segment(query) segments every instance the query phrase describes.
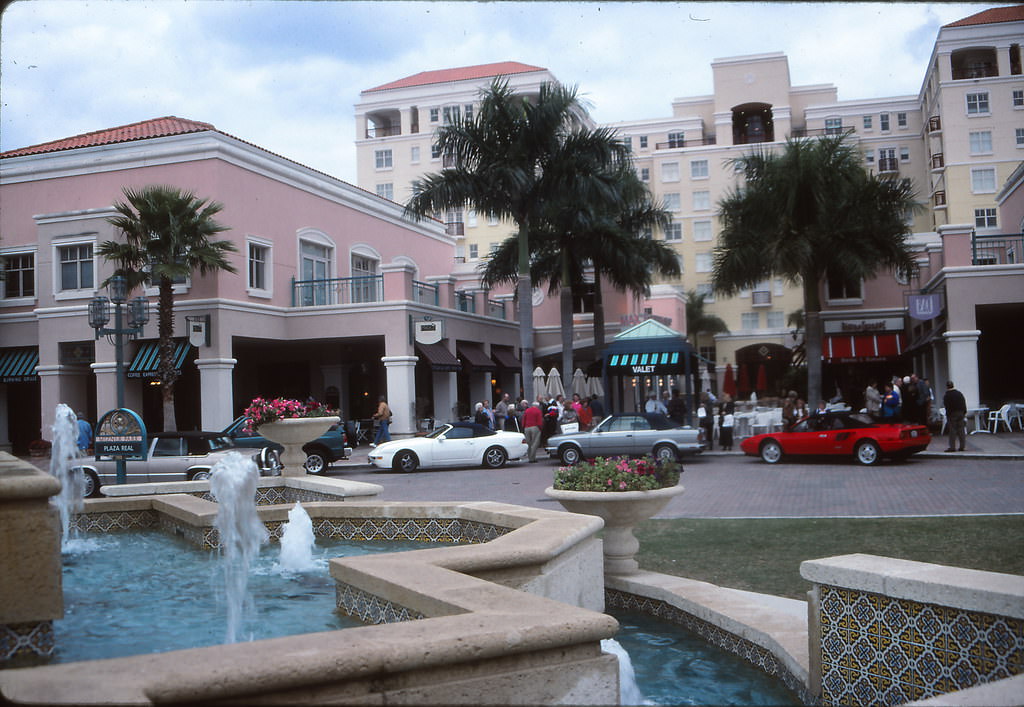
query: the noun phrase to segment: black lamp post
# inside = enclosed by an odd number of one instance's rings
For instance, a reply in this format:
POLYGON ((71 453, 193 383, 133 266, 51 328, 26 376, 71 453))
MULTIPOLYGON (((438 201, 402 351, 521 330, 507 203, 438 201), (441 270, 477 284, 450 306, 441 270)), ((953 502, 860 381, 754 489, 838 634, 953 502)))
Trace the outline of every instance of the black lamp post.
MULTIPOLYGON (((137 297, 128 302, 127 297, 127 282, 123 276, 113 276, 108 285, 109 298, 100 296, 93 298, 89 305, 88 321, 96 333, 96 340, 105 335, 115 347, 116 359, 116 385, 117 405, 119 409, 124 407, 124 341, 126 336, 130 341, 138 337, 148 319, 148 300, 144 297, 137 297), (106 326, 110 320, 110 303, 114 304, 114 325, 111 329, 106 326), (124 327, 124 315, 123 308, 128 304, 128 325, 124 327)), ((126 470, 124 457, 116 458, 118 484, 126 484, 126 470)))

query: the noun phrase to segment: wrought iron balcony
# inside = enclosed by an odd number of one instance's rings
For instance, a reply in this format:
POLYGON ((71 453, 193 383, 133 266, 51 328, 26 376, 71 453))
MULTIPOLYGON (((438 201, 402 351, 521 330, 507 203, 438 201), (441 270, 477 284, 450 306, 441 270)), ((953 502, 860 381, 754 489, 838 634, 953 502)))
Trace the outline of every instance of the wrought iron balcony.
POLYGON ((383 300, 383 275, 372 276, 292 281, 292 307, 301 307, 379 302, 383 300))
POLYGON ((465 235, 465 227, 463 222, 446 222, 446 233, 451 236, 461 236, 465 235))
POLYGON ((506 305, 505 301, 500 301, 488 299, 487 302, 487 315, 495 318, 506 319, 506 305))
POLYGON ((975 232, 972 236, 972 265, 1018 264, 1024 263, 1024 233, 1012 234, 978 235, 975 232))
POLYGON ((752 306, 770 306, 772 302, 772 298, 771 291, 764 290, 766 291, 752 291, 751 295, 752 299, 752 306))
POLYGON ((934 132, 941 131, 941 116, 933 116, 929 118, 928 125, 928 132, 934 132))
POLYGON ((476 313, 476 304, 475 297, 470 293, 460 291, 456 291, 455 294, 456 307, 459 311, 469 313, 476 313))
POLYGON ((368 127, 366 130, 366 138, 380 138, 401 135, 401 126, 386 126, 384 127, 368 127))
POLYGON ((946 204, 946 191, 936 191, 933 195, 933 200, 934 206, 939 207, 944 207, 946 204))
POLYGON ((675 149, 680 148, 711 145, 717 144, 715 135, 709 135, 703 138, 688 140, 682 139, 672 140, 665 142, 659 142, 655 144, 655 150, 675 149))
POLYGON ((412 297, 413 301, 424 304, 439 306, 439 289, 437 284, 428 283, 415 280, 412 281, 412 297))
POLYGON ((899 166, 898 168, 899 163, 896 158, 879 158, 877 164, 879 173, 891 173, 898 172, 899 166))
POLYGON ((931 169, 942 169, 944 166, 944 157, 943 153, 937 153, 932 155, 931 162, 931 169))

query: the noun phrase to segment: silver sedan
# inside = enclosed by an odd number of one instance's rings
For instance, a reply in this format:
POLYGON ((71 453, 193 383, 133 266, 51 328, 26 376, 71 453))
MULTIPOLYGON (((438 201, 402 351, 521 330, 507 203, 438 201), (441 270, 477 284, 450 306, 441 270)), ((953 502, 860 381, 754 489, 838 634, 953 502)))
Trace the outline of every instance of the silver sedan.
POLYGON ((564 465, 573 465, 584 459, 597 457, 650 455, 660 461, 677 460, 684 455, 700 453, 706 448, 703 429, 680 426, 664 415, 652 413, 627 413, 609 415, 590 431, 551 436, 544 446, 549 456, 559 458, 564 465))

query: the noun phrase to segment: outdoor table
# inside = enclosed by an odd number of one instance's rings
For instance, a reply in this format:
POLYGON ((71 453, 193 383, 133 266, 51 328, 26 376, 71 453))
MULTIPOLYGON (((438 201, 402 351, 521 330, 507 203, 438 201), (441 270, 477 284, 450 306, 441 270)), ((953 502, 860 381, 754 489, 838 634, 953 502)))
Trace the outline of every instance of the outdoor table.
POLYGON ((989 407, 984 406, 973 408, 969 408, 967 412, 968 417, 973 416, 974 420, 974 429, 968 433, 971 435, 982 433, 990 433, 992 432, 984 427, 983 418, 989 412, 989 407))

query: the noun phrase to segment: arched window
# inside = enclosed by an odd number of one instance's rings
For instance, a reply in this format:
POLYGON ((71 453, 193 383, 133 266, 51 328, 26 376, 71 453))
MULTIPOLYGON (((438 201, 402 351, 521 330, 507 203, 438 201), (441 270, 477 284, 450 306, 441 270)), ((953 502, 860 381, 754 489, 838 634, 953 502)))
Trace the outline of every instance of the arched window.
POLYGON ((774 129, 771 104, 762 103, 748 103, 737 106, 732 109, 733 121, 733 141, 736 145, 757 143, 774 141, 774 129))

